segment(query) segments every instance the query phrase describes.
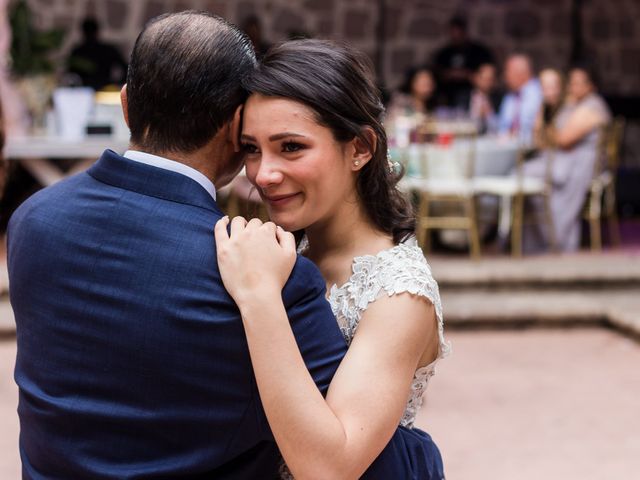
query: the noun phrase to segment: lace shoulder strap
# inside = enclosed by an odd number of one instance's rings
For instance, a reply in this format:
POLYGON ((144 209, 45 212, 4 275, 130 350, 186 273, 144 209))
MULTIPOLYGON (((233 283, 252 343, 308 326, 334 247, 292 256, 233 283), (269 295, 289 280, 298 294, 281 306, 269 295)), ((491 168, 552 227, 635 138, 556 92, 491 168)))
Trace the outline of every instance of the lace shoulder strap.
POLYGON ((422 251, 417 245, 407 244, 401 244, 391 249, 383 252, 379 255, 378 264, 378 279, 381 289, 389 296, 406 292, 427 298, 434 306, 438 323, 440 350, 439 358, 449 354, 450 346, 444 339, 444 325, 442 305, 438 285, 432 274, 431 269, 422 251))
POLYGON ((431 270, 421 250, 415 246, 401 244, 391 249, 380 253, 378 266, 379 270, 378 279, 383 290, 390 296, 401 293, 406 292, 425 297, 433 303, 438 319, 442 319, 442 309, 438 286, 432 275, 431 270))

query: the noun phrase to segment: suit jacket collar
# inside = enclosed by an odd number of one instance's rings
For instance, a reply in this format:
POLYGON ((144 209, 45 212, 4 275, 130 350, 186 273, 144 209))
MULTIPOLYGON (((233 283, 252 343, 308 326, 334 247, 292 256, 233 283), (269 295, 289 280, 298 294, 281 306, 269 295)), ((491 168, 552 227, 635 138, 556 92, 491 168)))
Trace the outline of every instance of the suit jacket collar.
POLYGON ((95 164, 88 170, 88 174, 98 181, 120 188, 136 192, 141 194, 175 202, 204 208, 223 215, 217 204, 206 190, 194 180, 182 174, 131 160, 117 154, 111 150, 106 150, 95 164))

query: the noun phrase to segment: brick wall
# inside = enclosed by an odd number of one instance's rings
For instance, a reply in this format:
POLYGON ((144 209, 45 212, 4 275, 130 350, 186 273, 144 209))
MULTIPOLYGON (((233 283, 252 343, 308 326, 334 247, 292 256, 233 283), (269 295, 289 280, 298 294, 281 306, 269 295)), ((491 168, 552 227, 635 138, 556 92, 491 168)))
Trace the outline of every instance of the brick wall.
MULTIPOLYGON (((409 65, 426 62, 445 39, 447 21, 454 13, 463 12, 468 16, 470 34, 493 49, 499 60, 514 49, 530 52, 539 67, 548 66, 565 67, 570 51, 570 16, 571 0, 410 0, 60 0, 29 0, 41 27, 62 26, 70 29, 61 58, 80 37, 78 25, 85 14, 95 15, 103 25, 103 38, 117 44, 127 55, 139 31, 147 19, 164 12, 192 8, 209 10, 239 24, 249 13, 257 13, 263 20, 264 37, 271 43, 285 38, 290 31, 303 31, 315 36, 343 39, 372 55, 377 51, 376 29, 379 19, 378 5, 384 4, 385 42, 383 80, 392 88, 399 83, 403 72, 409 65)), ((603 90, 611 94, 628 95, 640 93, 640 28, 636 20, 640 18, 640 0, 584 0, 584 30, 586 49, 598 66, 603 78, 603 90)))

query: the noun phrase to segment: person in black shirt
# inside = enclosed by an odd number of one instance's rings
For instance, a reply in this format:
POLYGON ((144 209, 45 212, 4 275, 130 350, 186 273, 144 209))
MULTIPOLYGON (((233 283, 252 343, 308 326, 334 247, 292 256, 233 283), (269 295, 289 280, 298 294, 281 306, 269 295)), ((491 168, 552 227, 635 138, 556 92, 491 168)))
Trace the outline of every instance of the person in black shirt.
POLYGON ((80 79, 83 85, 99 90, 110 84, 115 84, 120 86, 124 83, 127 69, 127 64, 119 51, 115 46, 99 41, 99 26, 96 20, 92 18, 87 18, 82 22, 83 41, 73 49, 68 61, 68 72, 77 75, 80 79))
POLYGON ((472 73, 477 70, 480 65, 493 62, 493 55, 484 45, 470 40, 467 34, 467 23, 465 18, 455 17, 449 21, 449 32, 450 42, 442 48, 436 52, 433 63, 448 106, 466 109, 472 85, 471 80, 472 73))

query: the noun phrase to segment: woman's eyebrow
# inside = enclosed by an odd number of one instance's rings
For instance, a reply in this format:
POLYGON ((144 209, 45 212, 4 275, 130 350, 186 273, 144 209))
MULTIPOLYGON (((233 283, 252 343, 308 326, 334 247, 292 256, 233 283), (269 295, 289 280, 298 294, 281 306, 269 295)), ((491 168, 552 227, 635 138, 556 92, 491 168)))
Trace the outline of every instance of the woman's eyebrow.
POLYGON ((273 142, 276 141, 280 140, 284 138, 288 138, 292 137, 297 138, 307 138, 303 135, 290 132, 282 132, 284 133, 275 134, 269 137, 269 141, 273 142))
MULTIPOLYGON (((284 132, 276 134, 269 137, 268 139, 271 143, 285 138, 308 138, 304 135, 290 132, 284 132)), ((256 142, 256 138, 250 135, 243 134, 241 136, 241 140, 256 142)))

